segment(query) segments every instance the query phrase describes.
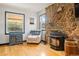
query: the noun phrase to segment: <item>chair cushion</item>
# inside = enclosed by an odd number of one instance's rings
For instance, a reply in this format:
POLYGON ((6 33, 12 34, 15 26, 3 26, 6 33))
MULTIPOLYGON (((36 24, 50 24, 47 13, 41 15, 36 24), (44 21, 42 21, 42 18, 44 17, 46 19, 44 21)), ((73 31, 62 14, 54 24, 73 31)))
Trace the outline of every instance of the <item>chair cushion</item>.
POLYGON ((28 38, 34 38, 41 37, 39 35, 29 35, 28 38))
POLYGON ((30 34, 33 35, 40 35, 40 31, 31 31, 30 34))

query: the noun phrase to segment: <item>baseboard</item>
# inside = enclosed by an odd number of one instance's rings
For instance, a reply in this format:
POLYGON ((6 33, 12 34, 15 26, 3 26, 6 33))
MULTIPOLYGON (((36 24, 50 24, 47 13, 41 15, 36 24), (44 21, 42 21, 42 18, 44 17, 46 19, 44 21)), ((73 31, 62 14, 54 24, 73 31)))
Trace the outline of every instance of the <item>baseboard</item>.
POLYGON ((47 44, 47 42, 43 40, 40 40, 45 44, 47 44))
POLYGON ((27 42, 25 39, 23 42, 27 42))
MULTIPOLYGON (((4 44, 0 44, 0 46, 3 45, 9 45, 9 43, 2 43, 4 44)), ((26 42, 26 40, 22 41, 25 42, 26 42)))
POLYGON ((4 44, 0 44, 0 46, 5 45, 9 45, 9 43, 2 43, 4 44))

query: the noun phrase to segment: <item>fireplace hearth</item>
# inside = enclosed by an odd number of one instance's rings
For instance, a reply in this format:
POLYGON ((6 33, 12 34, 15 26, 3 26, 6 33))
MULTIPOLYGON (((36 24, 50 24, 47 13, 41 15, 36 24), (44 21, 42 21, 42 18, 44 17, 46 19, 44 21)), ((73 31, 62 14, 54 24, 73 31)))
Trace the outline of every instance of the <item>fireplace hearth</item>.
POLYGON ((50 36, 50 47, 56 50, 64 50, 64 46, 65 38, 68 36, 66 34, 61 32, 62 31, 53 31, 55 32, 51 32, 49 38, 50 36))

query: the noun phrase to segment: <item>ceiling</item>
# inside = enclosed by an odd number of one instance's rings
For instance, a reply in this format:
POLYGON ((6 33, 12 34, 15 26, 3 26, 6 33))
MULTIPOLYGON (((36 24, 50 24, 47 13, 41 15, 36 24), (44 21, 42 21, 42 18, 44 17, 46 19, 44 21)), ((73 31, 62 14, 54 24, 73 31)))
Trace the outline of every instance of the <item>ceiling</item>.
POLYGON ((1 6, 3 6, 13 7, 21 9, 29 10, 33 12, 37 12, 45 8, 50 5, 52 4, 50 3, 0 3, 1 6))

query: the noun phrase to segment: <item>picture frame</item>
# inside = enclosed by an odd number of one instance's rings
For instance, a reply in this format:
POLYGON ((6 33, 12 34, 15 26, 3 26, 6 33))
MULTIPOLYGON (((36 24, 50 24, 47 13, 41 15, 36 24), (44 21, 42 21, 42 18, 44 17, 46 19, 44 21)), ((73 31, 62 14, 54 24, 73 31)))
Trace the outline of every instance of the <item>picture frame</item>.
POLYGON ((34 18, 32 17, 30 17, 30 24, 34 24, 34 18))
POLYGON ((11 12, 7 11, 5 11, 5 34, 9 34, 11 32, 16 32, 25 33, 25 15, 20 13, 11 12))

